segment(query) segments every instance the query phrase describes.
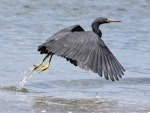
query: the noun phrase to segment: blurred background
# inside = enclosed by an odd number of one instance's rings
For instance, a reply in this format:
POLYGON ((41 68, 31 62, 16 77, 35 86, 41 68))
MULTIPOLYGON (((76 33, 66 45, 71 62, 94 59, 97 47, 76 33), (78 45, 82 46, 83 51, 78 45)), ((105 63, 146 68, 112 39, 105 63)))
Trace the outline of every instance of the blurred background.
POLYGON ((55 113, 96 113, 105 112, 103 113, 111 112, 115 113, 144 112, 150 112, 150 59, 149 61, 150 55, 150 34, 149 30, 150 26, 150 0, 125 0, 127 1, 117 0, 114 1, 110 0, 101 1, 103 0, 71 0, 67 1, 63 0, 1 0, 0 3, 0 75, 0 107, 1 113, 7 113, 5 112, 16 113, 16 112, 23 113, 38 113, 42 112, 55 113), (51 63, 51 67, 47 70, 41 73, 34 73, 34 75, 26 80, 26 84, 22 84, 21 89, 17 89, 24 78, 28 76, 28 70, 43 59, 44 55, 40 55, 36 48, 54 33, 64 28, 75 24, 79 24, 86 30, 91 30, 91 22, 98 17, 104 17, 121 20, 121 23, 113 23, 100 26, 103 34, 102 38, 126 70, 125 75, 119 82, 108 81, 94 73, 85 71, 72 65, 64 59, 58 56, 54 56, 51 63))

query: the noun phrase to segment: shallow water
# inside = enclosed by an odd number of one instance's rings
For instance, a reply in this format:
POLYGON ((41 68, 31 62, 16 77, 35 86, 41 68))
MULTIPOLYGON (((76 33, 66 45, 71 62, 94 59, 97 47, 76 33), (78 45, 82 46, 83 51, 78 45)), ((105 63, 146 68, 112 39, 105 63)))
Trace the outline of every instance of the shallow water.
POLYGON ((84 0, 71 0, 67 1, 63 0, 62 1, 56 0, 43 0, 39 1, 29 0, 6 0, 1 0, 0 9, 0 51, 1 49, 0 58, 0 107, 1 113, 5 113, 7 112, 14 113, 18 112, 22 113, 38 113, 42 112, 65 113, 98 113, 102 112, 106 113, 110 112, 127 113, 131 112, 140 113, 145 113, 150 112, 150 68, 150 44, 149 33, 150 23, 150 0, 138 0, 126 1, 118 0, 114 1, 108 0, 103 1, 97 0, 90 1, 84 0), (87 30, 90 30, 91 23, 95 18, 101 16, 122 20, 122 22, 102 25, 101 28, 103 32, 103 39, 107 45, 126 69, 125 76, 117 82, 108 81, 91 72, 87 72, 75 67, 65 60, 60 57, 55 56, 52 60, 51 67, 47 71, 40 73, 35 73, 31 76, 26 73, 33 65, 38 63, 44 56, 39 54, 37 51, 37 46, 44 42, 47 38, 57 31, 65 27, 75 24, 79 24, 87 30))

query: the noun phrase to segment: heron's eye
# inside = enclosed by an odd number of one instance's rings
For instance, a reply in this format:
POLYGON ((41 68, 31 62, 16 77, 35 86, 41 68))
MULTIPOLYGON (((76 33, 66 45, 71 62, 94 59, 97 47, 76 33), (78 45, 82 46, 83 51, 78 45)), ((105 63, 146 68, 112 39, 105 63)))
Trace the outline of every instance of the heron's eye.
POLYGON ((104 22, 105 21, 107 23, 109 23, 109 19, 105 18, 104 22))
POLYGON ((104 19, 107 23, 108 19, 107 18, 104 19))

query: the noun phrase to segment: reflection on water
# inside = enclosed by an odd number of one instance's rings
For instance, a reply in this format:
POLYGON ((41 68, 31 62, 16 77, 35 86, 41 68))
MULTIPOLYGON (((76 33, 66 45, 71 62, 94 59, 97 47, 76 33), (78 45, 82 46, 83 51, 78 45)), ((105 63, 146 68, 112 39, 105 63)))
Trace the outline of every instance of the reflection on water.
POLYGON ((89 1, 85 0, 72 0, 68 1, 62 0, 43 0, 39 1, 29 0, 15 0, 11 1, 1 0, 0 9, 0 51, 1 49, 0 58, 0 109, 2 113, 11 112, 11 113, 24 112, 31 112, 35 113, 44 112, 69 113, 73 113, 77 112, 82 113, 116 112, 120 113, 135 112, 150 112, 150 76, 149 78, 150 70, 150 64, 149 60, 150 52, 150 42, 149 38, 150 34, 149 30, 150 26, 149 22, 150 18, 149 8, 150 4, 150 0, 133 0, 129 1, 115 0, 117 1, 107 0, 104 1, 96 0, 89 1), (47 38, 57 31, 65 27, 76 24, 80 24, 86 30, 91 30, 91 23, 95 18, 101 16, 110 18, 122 20, 122 23, 115 23, 102 25, 101 27, 103 34, 102 38, 124 67, 126 70, 125 76, 118 82, 106 81, 106 80, 91 72, 87 72, 75 67, 61 58, 56 56, 52 60, 50 69, 40 73, 36 73, 31 75, 26 71, 35 63, 40 61, 44 56, 39 54, 37 51, 37 46, 44 42, 47 38))

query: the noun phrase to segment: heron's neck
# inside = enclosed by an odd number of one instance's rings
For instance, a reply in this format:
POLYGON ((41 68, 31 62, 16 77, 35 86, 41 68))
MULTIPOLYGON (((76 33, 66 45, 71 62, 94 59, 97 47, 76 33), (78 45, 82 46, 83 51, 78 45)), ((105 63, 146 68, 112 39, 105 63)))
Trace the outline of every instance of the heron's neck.
POLYGON ((93 33, 94 32, 98 35, 99 35, 100 38, 102 35, 102 33, 100 29, 99 28, 100 24, 96 23, 93 23, 92 26, 93 33))

